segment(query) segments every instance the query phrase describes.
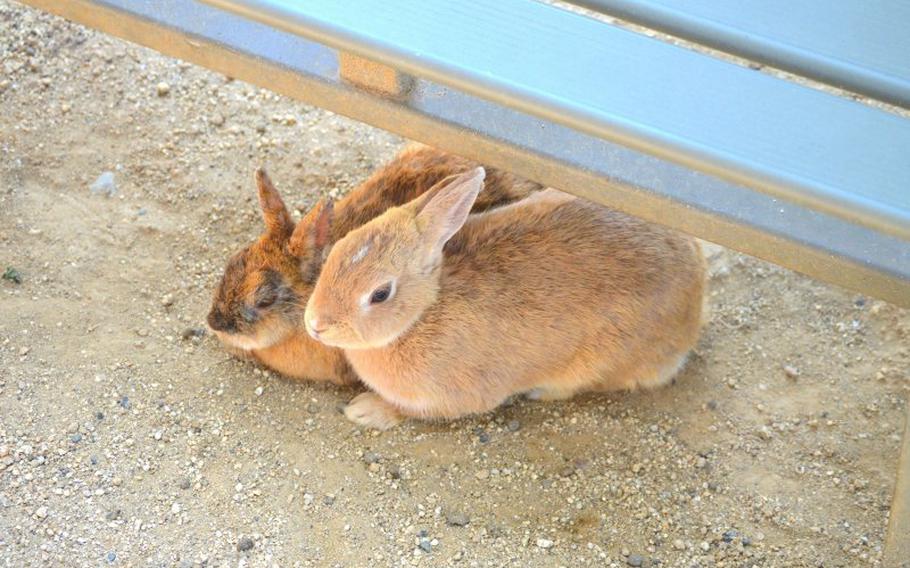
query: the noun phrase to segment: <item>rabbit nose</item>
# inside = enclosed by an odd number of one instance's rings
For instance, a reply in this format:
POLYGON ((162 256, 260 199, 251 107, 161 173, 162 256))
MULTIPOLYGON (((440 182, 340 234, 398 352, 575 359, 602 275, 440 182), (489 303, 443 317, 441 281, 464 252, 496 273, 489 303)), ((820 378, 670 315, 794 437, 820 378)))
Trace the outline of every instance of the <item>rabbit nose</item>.
POLYGON ((231 321, 222 313, 219 311, 213 310, 208 314, 207 321, 211 328, 216 331, 228 331, 232 328, 231 321))
POLYGON ((314 316, 308 319, 308 330, 310 334, 314 339, 318 339, 319 334, 324 332, 328 329, 329 325, 322 319, 321 319, 314 316))
POLYGON ((310 333, 314 338, 319 339, 319 334, 326 329, 322 322, 319 318, 315 317, 311 317, 307 322, 310 333))

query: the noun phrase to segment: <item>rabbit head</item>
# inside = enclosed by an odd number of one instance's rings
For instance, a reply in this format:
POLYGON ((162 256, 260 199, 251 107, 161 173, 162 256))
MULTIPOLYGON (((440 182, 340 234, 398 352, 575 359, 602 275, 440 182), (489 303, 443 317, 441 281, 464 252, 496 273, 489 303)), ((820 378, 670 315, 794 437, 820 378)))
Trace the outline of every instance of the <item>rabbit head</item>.
MULTIPOLYGON (((267 230, 254 242, 237 253, 230 259, 214 295, 212 307, 207 318, 208 324, 222 342, 232 347, 245 350, 264 349, 279 342, 301 327, 306 299, 315 282, 329 245, 333 208, 332 202, 322 201, 295 225, 281 197, 264 171, 260 169, 256 173, 259 201, 267 230)), ((318 350, 322 347, 314 342, 314 349, 318 350)))
POLYGON ((480 166, 466 173, 444 179, 424 194, 403 206, 390 209, 381 216, 353 231, 336 243, 330 252, 308 303, 304 320, 309 335, 328 345, 348 349, 368 349, 387 345, 406 332, 437 299, 444 245, 464 224, 483 185, 485 170, 480 166))

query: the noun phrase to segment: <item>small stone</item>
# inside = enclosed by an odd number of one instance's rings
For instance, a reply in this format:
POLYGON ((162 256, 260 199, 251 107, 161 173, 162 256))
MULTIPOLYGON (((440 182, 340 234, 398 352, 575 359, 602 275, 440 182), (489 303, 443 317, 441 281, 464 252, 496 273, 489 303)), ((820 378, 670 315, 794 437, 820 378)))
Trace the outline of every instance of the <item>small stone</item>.
POLYGON ((535 541, 538 548, 545 549, 549 549, 553 547, 554 543, 552 540, 544 538, 539 538, 535 541))
POLYGON ((161 299, 161 305, 164 307, 170 307, 174 302, 174 298, 172 294, 165 294, 161 299))
POLYGON ((168 95, 170 91, 170 87, 168 83, 161 81, 156 86, 156 92, 159 97, 163 97, 168 95))
POLYGON ((173 503, 171 507, 171 513, 175 514, 179 514, 181 511, 181 507, 179 503, 173 503))
POLYGON ((710 545, 707 541, 702 541, 700 544, 700 548, 705 552, 709 551, 710 549, 710 545))
POLYGON ((680 539, 675 539, 673 542, 673 548, 680 551, 684 550, 686 547, 684 541, 680 539))
POLYGON ((331 494, 326 494, 323 499, 323 503, 328 506, 330 506, 334 504, 336 498, 335 496, 331 494))
POLYGON ((76 443, 77 443, 81 442, 82 438, 82 434, 78 433, 74 433, 70 437, 71 442, 76 443))
POLYGON ((762 426, 761 428, 756 431, 757 435, 763 440, 767 441, 771 440, 772 436, 770 429, 766 426, 762 426))
POLYGON ((242 537, 237 544, 237 550, 242 552, 251 550, 255 544, 252 538, 248 537, 242 537))
POLYGON ((125 409, 129 409, 131 406, 131 404, 127 396, 122 396, 118 401, 118 405, 125 409))
POLYGON ((732 542, 739 533, 735 530, 729 530, 723 533, 722 538, 723 542, 728 543, 732 542))
POLYGON ((488 470, 481 470, 475 473, 475 477, 479 480, 484 480, 490 477, 490 473, 488 470))
POLYGON ((700 456, 696 459, 695 466, 698 469, 702 469, 706 467, 707 465, 707 460, 703 457, 700 456))
POLYGON ((641 463, 636 463, 632 465, 631 470, 632 472, 636 474, 640 473, 643 467, 641 463))
POLYGON ((638 554, 630 554, 627 558, 626 562, 629 566, 636 567, 640 567, 643 565, 645 558, 638 554))
POLYGON ((470 521, 469 517, 465 514, 460 512, 451 512, 446 514, 446 521, 448 525, 453 526, 463 527, 468 525, 470 521))
POLYGON ((741 540, 743 546, 751 546, 752 544, 752 539, 744 536, 741 540))
POLYGON ((483 431, 481 431, 478 435, 478 440, 481 444, 485 444, 489 442, 490 440, 490 436, 487 432, 483 431))
POLYGON ((381 458, 378 453, 372 452, 366 452, 363 456, 363 461, 368 464, 375 464, 381 462, 381 458))
POLYGON ((19 356, 23 357, 27 355, 30 351, 30 347, 25 346, 19 349, 19 356))
POLYGON ((512 420, 507 423, 507 429, 511 432, 515 432, 521 429, 521 425, 520 421, 516 420, 512 420))
POLYGON ((116 561, 117 557, 116 553, 112 551, 107 553, 106 558, 109 563, 112 563, 116 561))
POLYGON ((46 506, 42 506, 35 510, 35 516, 39 519, 45 519, 48 515, 48 509, 46 506))
POLYGON ((178 485, 180 489, 184 490, 188 490, 191 486, 191 482, 189 478, 182 478, 178 485))
POLYGON ((204 336, 206 332, 204 328, 198 327, 190 327, 185 329, 181 332, 181 336, 183 340, 189 340, 195 338, 199 338, 204 336))
POLYGON ((5 445, 0 445, 0 458, 4 458, 8 456, 10 452, 9 446, 5 445))
POLYGON ((115 509, 107 512, 105 516, 105 520, 111 522, 116 520, 120 518, 123 512, 119 509, 115 509))
POLYGON ((215 125, 216 126, 221 126, 225 123, 225 119, 223 115, 219 113, 215 113, 210 119, 211 124, 215 125))
POLYGON ((789 365, 785 365, 783 368, 785 374, 788 378, 793 380, 797 379, 800 375, 799 369, 793 366, 789 365))
POLYGON ((116 194, 117 190, 114 173, 110 171, 104 171, 90 186, 90 191, 94 194, 101 194, 110 197, 116 194))
POLYGON ((566 478, 571 477, 576 472, 576 468, 573 464, 569 464, 560 469, 559 475, 566 478))
POLYGON ((260 396, 263 394, 264 390, 265 389, 261 386, 258 386, 255 390, 255 394, 256 396, 260 396))
POLYGON ((319 411, 319 405, 315 403, 311 403, 307 405, 307 412, 311 414, 317 414, 319 411))
POLYGON ((432 546, 431 542, 429 538, 424 537, 419 540, 419 545, 420 549, 427 553, 432 552, 432 546))

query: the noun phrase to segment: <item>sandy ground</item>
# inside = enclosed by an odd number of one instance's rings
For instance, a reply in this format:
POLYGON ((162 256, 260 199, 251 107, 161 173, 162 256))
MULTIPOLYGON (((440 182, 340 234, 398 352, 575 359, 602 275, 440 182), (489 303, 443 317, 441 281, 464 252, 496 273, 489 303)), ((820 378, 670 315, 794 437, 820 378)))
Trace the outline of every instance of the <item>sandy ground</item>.
POLYGON ((0 566, 437 566, 878 566, 910 379, 910 313, 723 249, 711 248, 711 318, 692 363, 675 386, 653 393, 589 397, 556 405, 520 401, 493 414, 449 424, 409 424, 382 435, 358 430, 336 411, 355 392, 289 381, 228 357, 210 335, 197 336, 226 256, 260 232, 251 173, 262 162, 292 203, 305 210, 319 195, 340 195, 393 155, 402 139, 0 0, 0 269, 14 268, 0 284, 0 566), (114 194, 89 189, 105 170, 114 175, 114 194))

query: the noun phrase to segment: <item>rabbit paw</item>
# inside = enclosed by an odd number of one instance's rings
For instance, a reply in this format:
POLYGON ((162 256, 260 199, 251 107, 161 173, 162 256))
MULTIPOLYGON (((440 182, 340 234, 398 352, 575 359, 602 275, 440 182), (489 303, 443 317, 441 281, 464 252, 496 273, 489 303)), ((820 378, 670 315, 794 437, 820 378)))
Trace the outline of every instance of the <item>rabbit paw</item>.
POLYGON ((355 397, 344 409, 344 413, 347 418, 356 424, 380 430, 386 430, 400 423, 404 418, 396 407, 373 392, 365 392, 355 397))

